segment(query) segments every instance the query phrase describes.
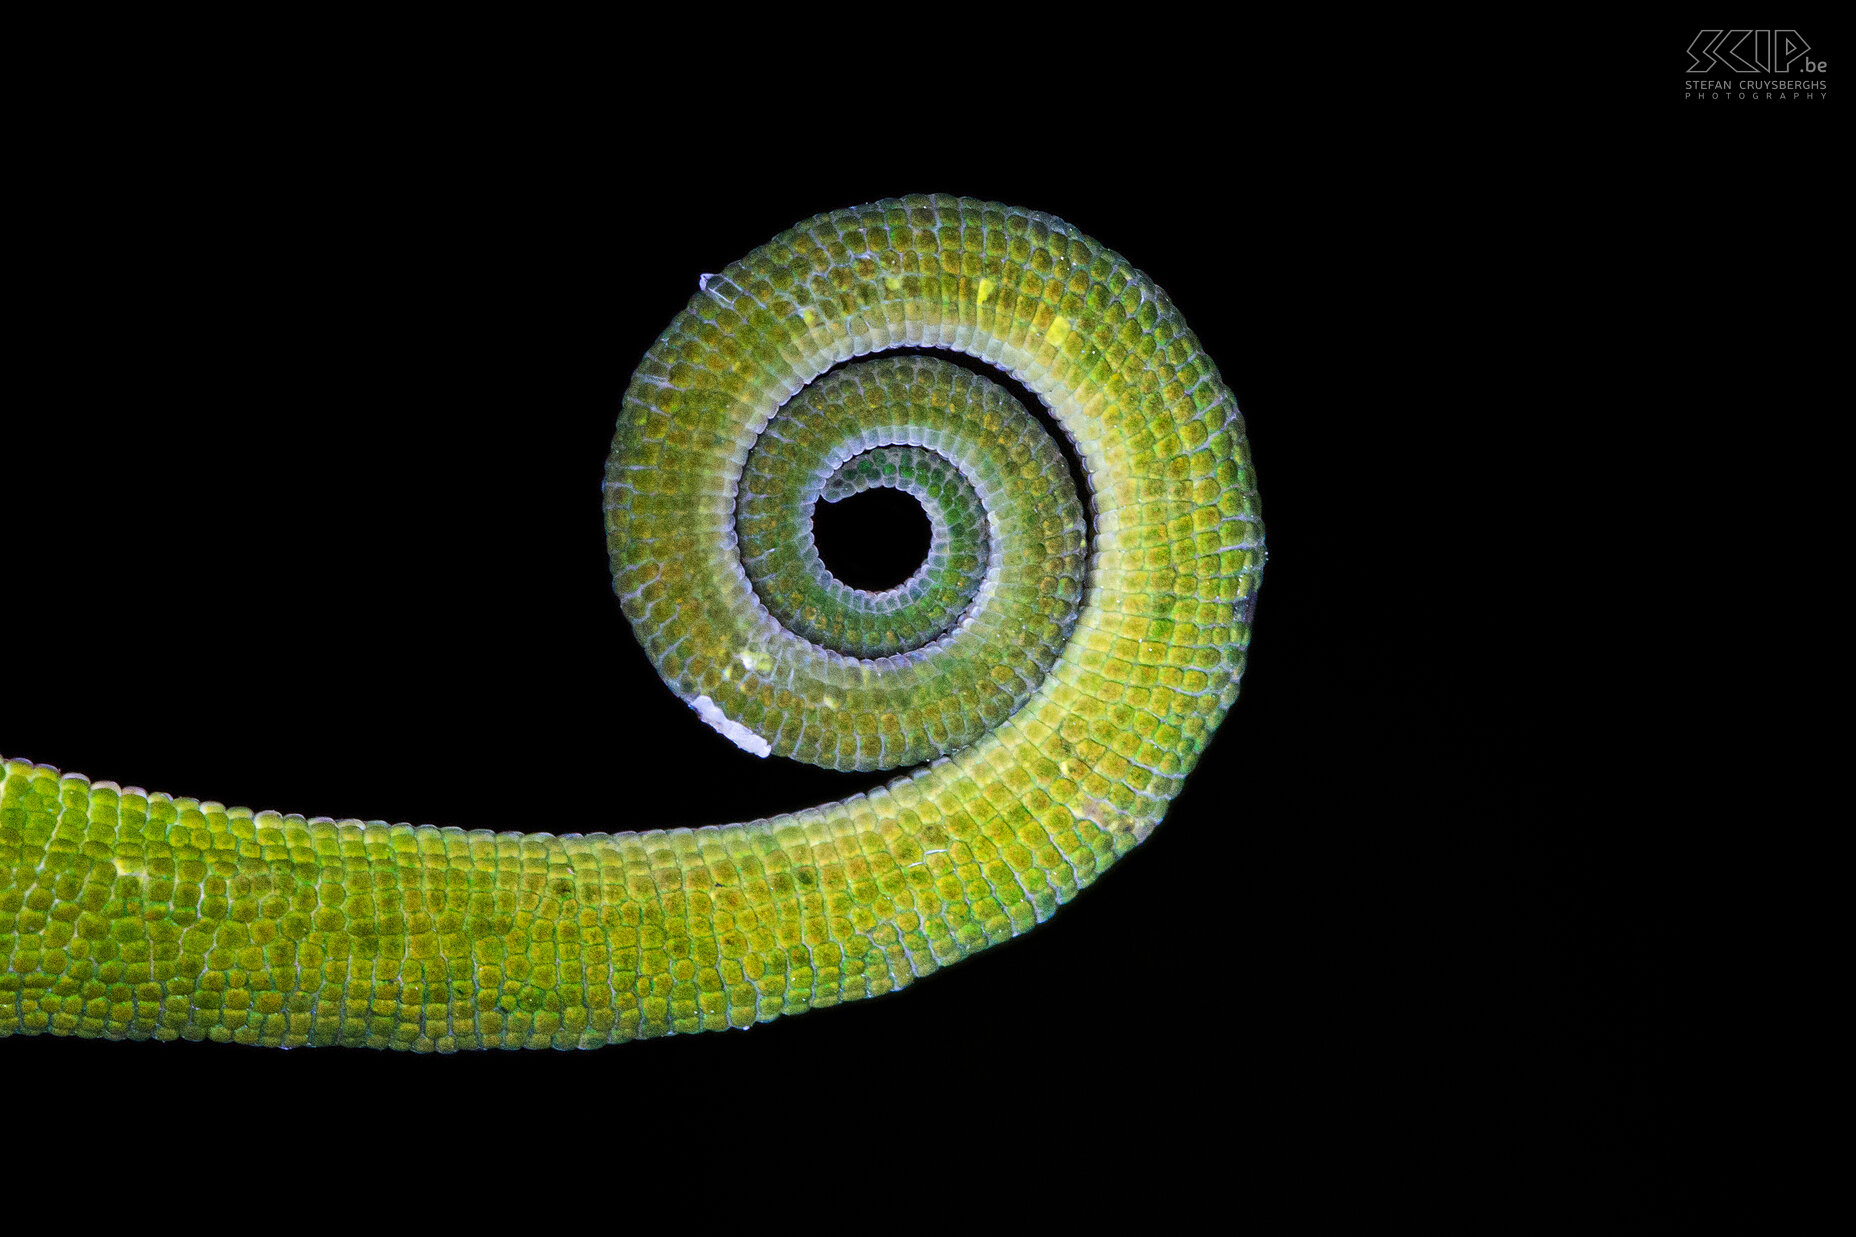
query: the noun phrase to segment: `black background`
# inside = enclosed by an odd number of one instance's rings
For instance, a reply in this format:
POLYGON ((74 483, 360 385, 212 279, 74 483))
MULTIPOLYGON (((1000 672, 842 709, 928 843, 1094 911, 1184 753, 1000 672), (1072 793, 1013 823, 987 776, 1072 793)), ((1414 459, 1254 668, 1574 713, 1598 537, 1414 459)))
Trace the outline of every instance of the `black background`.
MULTIPOLYGON (((1758 452, 1731 424, 1742 366, 1759 369, 1772 325, 1698 312, 1687 284, 1699 254, 1781 223, 1804 250, 1820 218, 1809 194, 1713 196, 1687 170, 1728 150, 1793 167, 1823 112, 1704 113, 1679 106, 1680 32, 1668 74, 1615 96, 1556 105, 1252 78, 1126 117, 1080 104, 1059 124, 945 140, 828 111, 760 138, 719 127, 697 97, 655 99, 369 95, 368 106, 175 89, 154 105, 67 119, 86 139, 36 182, 31 305, 0 455, 5 570, 0 752, 147 788, 314 815, 567 832, 745 820, 841 797, 884 781, 756 760, 719 738, 661 687, 624 625, 607 578, 598 486, 621 391, 637 360, 697 281, 809 214, 906 192, 953 192, 1050 210, 1129 257, 1173 295, 1247 415, 1271 549, 1243 694, 1161 829, 1046 926, 892 997, 732 1032, 575 1053, 397 1054, 11 1038, 0 1059, 73 1113, 127 1105, 127 1129, 202 1122, 225 1138, 368 1147, 406 1166, 515 1138, 541 1160, 586 1145, 816 1152, 823 1177, 964 1171, 991 1154, 1051 1157, 1029 1176, 1073 1200, 1102 1178, 1196 1184, 1269 1232, 1351 1216, 1471 1216, 1519 1232, 1577 1217, 1583 1231, 1657 1231, 1722 1205, 1686 1148, 1738 1073, 1730 1058, 1701 1099, 1691 1086, 1717 985, 1744 975, 1747 945, 1699 951, 1695 870, 1710 827, 1657 795, 1697 774, 1656 754, 1690 722, 1664 718, 1690 632, 1657 598, 1683 575, 1692 507, 1644 492, 1719 452, 1758 452)), ((1754 280, 1785 276, 1777 256, 1749 247, 1754 280)))

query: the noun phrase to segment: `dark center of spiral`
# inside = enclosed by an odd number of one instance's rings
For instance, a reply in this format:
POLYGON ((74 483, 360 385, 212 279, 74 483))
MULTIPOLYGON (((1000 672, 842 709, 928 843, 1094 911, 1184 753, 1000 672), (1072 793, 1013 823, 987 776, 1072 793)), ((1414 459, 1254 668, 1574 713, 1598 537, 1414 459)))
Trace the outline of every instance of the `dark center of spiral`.
POLYGON ((812 524, 816 548, 826 568, 847 587, 880 593, 906 582, 925 561, 931 542, 931 524, 921 504, 914 496, 884 485, 867 489, 834 503, 819 500, 814 509, 812 524))

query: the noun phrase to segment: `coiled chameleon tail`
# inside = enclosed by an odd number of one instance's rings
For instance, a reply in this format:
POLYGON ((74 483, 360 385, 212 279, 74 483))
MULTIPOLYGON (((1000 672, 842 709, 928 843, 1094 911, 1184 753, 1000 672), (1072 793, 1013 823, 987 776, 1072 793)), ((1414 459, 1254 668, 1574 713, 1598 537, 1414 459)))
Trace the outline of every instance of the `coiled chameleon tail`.
POLYGON ((648 352, 628 386, 606 475, 604 508, 616 590, 636 634, 674 692, 740 747, 846 769, 920 765, 877 790, 790 816, 701 829, 556 836, 310 819, 146 792, 14 760, 0 765, 0 1032, 399 1048, 574 1047, 734 1026, 883 993, 1041 922, 1153 829, 1237 694, 1264 551, 1247 445, 1233 397, 1165 294, 1126 261, 1052 216, 965 199, 922 195, 814 217, 703 282, 648 352), (930 560, 903 586, 873 595, 833 580, 809 540, 812 508, 870 485, 893 485, 921 498, 934 525, 930 560), (1092 529, 1056 445, 1002 389, 944 361, 912 355, 832 366, 902 346, 955 349, 1010 373, 1045 402, 1078 451, 1092 491, 1092 529))

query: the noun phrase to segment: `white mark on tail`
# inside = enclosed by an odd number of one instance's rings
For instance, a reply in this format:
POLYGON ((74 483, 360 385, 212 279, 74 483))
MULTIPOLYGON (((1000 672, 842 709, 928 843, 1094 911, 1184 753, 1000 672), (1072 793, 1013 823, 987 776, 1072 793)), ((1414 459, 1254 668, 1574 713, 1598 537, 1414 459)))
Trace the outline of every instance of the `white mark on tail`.
POLYGON ((706 723, 744 750, 758 757, 766 758, 772 752, 770 743, 744 726, 728 718, 706 693, 688 702, 706 723))

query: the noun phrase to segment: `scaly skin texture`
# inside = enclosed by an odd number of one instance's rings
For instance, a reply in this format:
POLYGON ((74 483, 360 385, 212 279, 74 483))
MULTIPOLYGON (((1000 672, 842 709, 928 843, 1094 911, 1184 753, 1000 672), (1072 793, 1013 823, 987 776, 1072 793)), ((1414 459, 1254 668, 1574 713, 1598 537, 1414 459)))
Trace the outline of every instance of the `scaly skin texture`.
MULTIPOLYGON (((441 1052, 480 1047, 573 1047, 734 1026, 886 992, 1043 921, 1154 828, 1236 696, 1264 556, 1244 427, 1229 392, 1165 295, 1121 257, 1050 216, 966 199, 920 195, 812 218, 711 277, 638 366, 626 395, 606 479, 606 517, 616 590, 635 631, 673 690, 736 742, 843 768, 888 768, 950 752, 870 793, 789 816, 721 827, 563 837, 312 819, 144 792, 17 760, 0 762, 0 1033, 367 1046, 441 1052), (871 627, 869 594, 813 615, 818 631, 860 625, 905 651, 869 659, 821 648, 777 625, 737 556, 768 551, 748 525, 790 526, 802 479, 758 510, 743 468, 771 416, 831 366, 898 345, 955 348, 1012 374, 1046 403, 1081 455, 1094 500, 1089 557, 1066 541, 1067 501, 1054 485, 1014 518, 986 505, 987 536, 953 536, 924 592, 940 598, 951 627, 902 633, 871 627), (999 625, 1004 614, 1032 617, 1016 635, 999 625)), ((957 466, 982 502, 1013 464, 1044 485, 1050 456, 1000 419, 985 384, 909 358, 857 364, 830 382, 913 391, 1004 447, 998 460, 957 466), (944 395, 971 386, 979 412, 944 395)), ((959 483, 890 442, 936 452, 939 439, 874 411, 820 448, 839 462, 813 483, 832 498, 907 472, 949 496, 950 522, 972 516, 959 483)), ((831 591, 829 578, 784 577, 807 606, 831 591)))

